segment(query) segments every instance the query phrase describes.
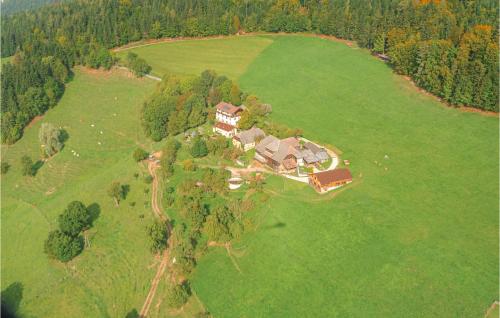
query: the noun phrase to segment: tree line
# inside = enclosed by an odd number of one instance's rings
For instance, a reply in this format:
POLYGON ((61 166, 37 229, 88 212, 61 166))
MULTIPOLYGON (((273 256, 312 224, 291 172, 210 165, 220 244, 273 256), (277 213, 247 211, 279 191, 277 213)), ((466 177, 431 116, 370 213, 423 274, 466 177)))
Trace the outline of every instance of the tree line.
MULTIPOLYGON (((71 68, 76 64, 108 68, 115 62, 108 49, 139 40, 166 37, 223 35, 256 31, 281 32, 313 32, 356 41, 359 46, 386 56, 397 73, 410 76, 416 84, 454 105, 467 105, 486 110, 498 111, 498 2, 491 0, 473 1, 447 0, 421 0, 411 1, 389 0, 266 0, 250 1, 204 0, 181 1, 171 0, 78 0, 51 4, 35 10, 20 12, 2 17, 1 57, 18 55, 11 64, 4 65, 2 72, 2 92, 4 104, 2 108, 2 142, 11 143, 20 138, 22 129, 31 118, 44 112, 62 94, 61 87, 68 78, 71 68)), ((141 73, 148 67, 136 59, 129 62, 141 73)))

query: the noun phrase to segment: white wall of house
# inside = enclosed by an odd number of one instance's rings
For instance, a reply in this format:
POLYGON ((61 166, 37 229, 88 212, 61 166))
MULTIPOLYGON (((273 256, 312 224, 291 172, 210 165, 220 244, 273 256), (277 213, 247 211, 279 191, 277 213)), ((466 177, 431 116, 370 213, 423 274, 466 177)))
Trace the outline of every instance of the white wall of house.
POLYGON ((241 142, 233 138, 232 142, 234 146, 240 149, 242 148, 242 146, 241 142))
POLYGON ((251 143, 249 143, 244 145, 244 151, 247 151, 252 149, 255 148, 255 142, 251 143))
POLYGON ((235 135, 235 131, 234 130, 230 131, 228 131, 214 127, 213 130, 214 132, 222 135, 226 137, 227 138, 231 138, 235 135))
POLYGON ((231 125, 236 126, 241 117, 242 116, 233 116, 235 117, 229 116, 219 111, 217 111, 216 114, 216 120, 220 122, 226 123, 231 125))
POLYGON ((244 144, 244 145, 239 141, 235 139, 234 138, 232 142, 234 146, 245 151, 245 152, 250 150, 254 148, 255 148, 255 142, 251 143, 244 144))

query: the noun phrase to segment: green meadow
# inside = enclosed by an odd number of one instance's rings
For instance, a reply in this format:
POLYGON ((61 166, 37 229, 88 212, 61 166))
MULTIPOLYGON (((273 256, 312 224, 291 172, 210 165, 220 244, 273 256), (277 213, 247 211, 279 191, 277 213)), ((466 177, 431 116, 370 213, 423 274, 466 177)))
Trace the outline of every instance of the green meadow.
POLYGON ((245 72, 248 65, 257 56, 273 41, 264 37, 243 37, 233 36, 222 39, 214 39, 210 38, 201 40, 184 40, 145 45, 129 50, 120 51, 116 54, 121 60, 125 60, 128 52, 132 51, 136 53, 141 57, 145 58, 152 67, 152 74, 159 76, 163 76, 166 72, 173 72, 179 74, 198 74, 207 69, 214 69, 232 79, 238 78, 245 72))
MULTIPOLYGON (((237 80, 244 91, 256 94, 273 107, 272 120, 303 129, 305 137, 339 149, 342 159, 350 159, 354 183, 328 194, 319 195, 306 185, 277 177, 267 177, 265 188, 267 198, 252 213, 254 228, 233 244, 230 257, 225 249, 215 247, 199 262, 191 283, 200 301, 215 317, 481 317, 498 297, 498 173, 498 118, 452 109, 417 91, 409 82, 391 72, 389 67, 362 50, 327 40, 302 36, 247 36, 218 39, 164 43, 131 49, 153 66, 153 73, 159 75, 168 71, 184 74, 196 74, 208 67, 237 80)), ((23 291, 18 313, 28 317, 122 317, 133 308, 140 310, 155 271, 153 258, 147 249, 145 227, 152 218, 146 184, 133 173, 145 174, 145 169, 132 160, 131 153, 138 144, 150 151, 160 147, 144 138, 139 120, 139 111, 143 101, 154 89, 154 81, 131 79, 121 74, 89 73, 78 69, 61 102, 25 132, 25 136, 13 146, 2 147, 3 158, 13 166, 2 178, 2 290, 14 283, 21 283, 23 291), (67 203, 73 200, 98 205, 100 213, 89 233, 91 246, 66 266, 50 261, 43 252, 43 242, 67 203), (39 158, 38 131, 41 122, 51 122, 67 130, 69 138, 63 151, 44 163, 35 178, 21 177, 19 160, 24 153, 39 158), (117 209, 105 191, 114 179, 129 184, 131 189, 126 200, 117 209)), ((156 306, 164 289, 161 285, 151 311, 153 317, 167 315, 161 305, 156 306)), ((191 302, 179 316, 188 317, 197 312, 191 302)))
POLYGON ((209 255, 198 267, 195 286, 209 309, 223 317, 240 316, 439 317, 480 317, 498 296, 498 119, 448 108, 415 90, 408 82, 393 74, 388 67, 365 52, 326 40, 300 37, 280 37, 256 58, 239 81, 244 90, 253 92, 273 106, 273 119, 303 129, 306 137, 341 149, 343 159, 349 159, 355 179, 352 185, 341 192, 319 197, 306 186, 289 191, 289 181, 272 180, 268 190, 273 195, 259 229, 236 246, 242 254, 239 263, 242 273, 237 272, 223 253, 209 255))

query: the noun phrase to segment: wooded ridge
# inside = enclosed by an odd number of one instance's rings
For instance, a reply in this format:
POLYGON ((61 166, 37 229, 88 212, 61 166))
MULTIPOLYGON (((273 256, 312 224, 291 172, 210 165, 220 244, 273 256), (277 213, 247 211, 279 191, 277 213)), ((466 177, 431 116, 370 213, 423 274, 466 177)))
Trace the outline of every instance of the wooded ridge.
POLYGON ((112 66, 115 60, 107 49, 143 39, 181 36, 185 37, 235 34, 241 31, 292 32, 313 32, 356 41, 360 47, 367 48, 386 57, 397 73, 410 76, 418 86, 438 96, 452 105, 466 105, 485 110, 498 112, 498 1, 491 1, 427 0, 411 1, 379 0, 268 0, 250 1, 204 0, 181 1, 171 0, 78 0, 52 4, 35 10, 6 15, 2 17, 1 51, 2 57, 15 55, 10 64, 4 65, 2 72, 2 143, 12 143, 19 139, 26 124, 35 116, 43 113, 61 97, 64 88, 63 84, 71 75, 70 69, 77 63, 95 68, 112 66))

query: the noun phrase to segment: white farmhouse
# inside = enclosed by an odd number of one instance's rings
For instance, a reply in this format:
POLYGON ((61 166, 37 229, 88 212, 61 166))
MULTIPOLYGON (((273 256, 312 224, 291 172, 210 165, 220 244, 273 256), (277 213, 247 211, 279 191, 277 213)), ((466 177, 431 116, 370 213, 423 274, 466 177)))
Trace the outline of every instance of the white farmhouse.
POLYGON ((224 102, 220 102, 216 107, 216 121, 228 124, 233 126, 237 126, 238 121, 241 119, 241 113, 242 109, 229 103, 224 102))
POLYGON ((220 102, 216 107, 216 117, 215 115, 216 123, 214 127, 213 126, 213 131, 222 135, 228 138, 232 138, 236 134, 237 130, 236 126, 238 122, 241 118, 241 114, 242 108, 233 105, 229 103, 224 102, 220 102))

